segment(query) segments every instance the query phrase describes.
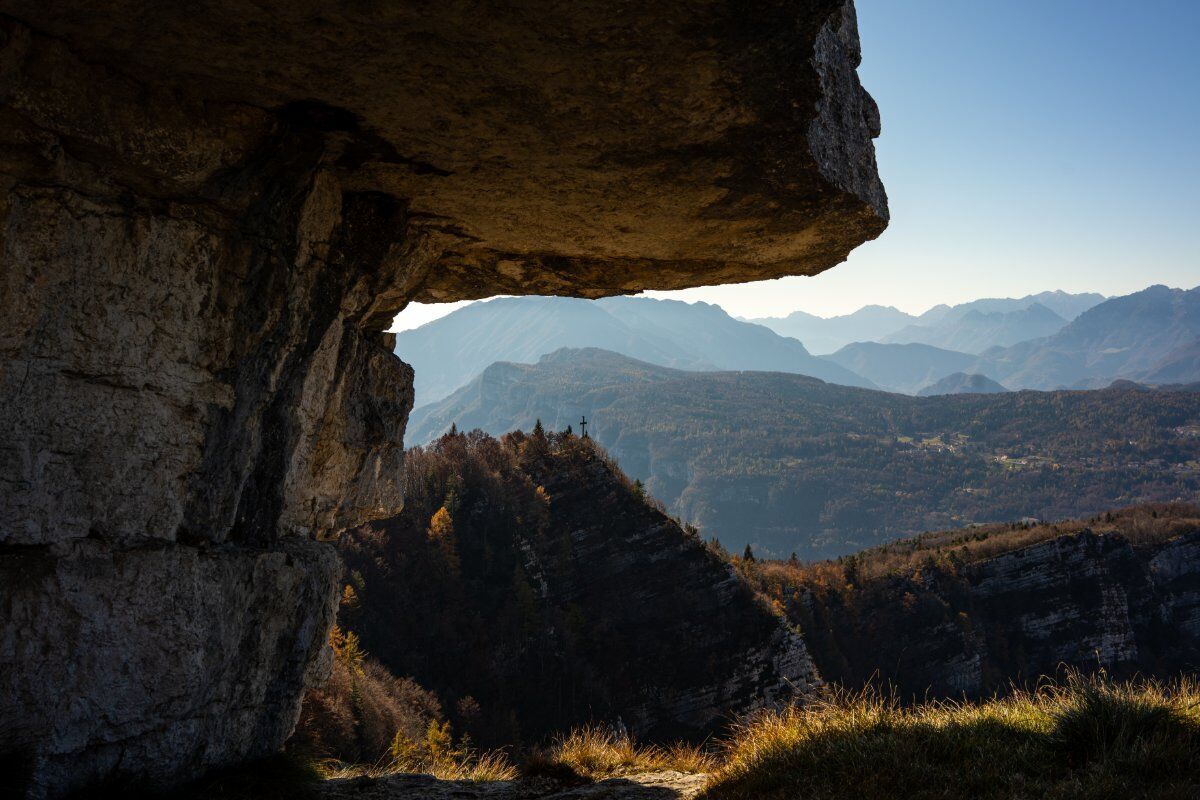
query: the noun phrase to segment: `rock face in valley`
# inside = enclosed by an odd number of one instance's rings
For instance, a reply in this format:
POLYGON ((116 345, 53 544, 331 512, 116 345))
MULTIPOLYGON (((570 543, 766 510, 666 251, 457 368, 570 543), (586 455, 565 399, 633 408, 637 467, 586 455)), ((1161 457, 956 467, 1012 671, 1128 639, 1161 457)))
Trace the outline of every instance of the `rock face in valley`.
POLYGON ((762 605, 726 559, 650 504, 592 443, 574 436, 509 436, 500 441, 478 434, 456 434, 409 454, 405 465, 406 507, 399 516, 344 533, 338 547, 349 569, 345 590, 354 600, 341 608, 340 625, 360 636, 364 648, 397 675, 406 675, 439 694, 443 708, 454 709, 470 696, 472 713, 451 715, 456 727, 487 747, 515 746, 588 723, 614 724, 619 718, 641 740, 700 739, 727 725, 737 715, 812 692, 820 683, 804 644, 776 613, 762 605))
POLYGON ((0 29, 0 529, 0 756, 30 796, 52 796, 116 774, 166 783, 278 748, 295 720, 302 688, 319 675, 340 565, 318 538, 400 510, 403 433, 412 398, 412 375, 381 332, 407 302, 535 292, 589 295, 818 272, 885 227, 887 203, 873 163, 878 112, 857 81, 858 41, 850 2, 634 4, 520 2, 475 10, 387 5, 335 9, 308 3, 208 4, 101 2, 78 8, 4 0, 0 29))
POLYGON ((1060 526, 995 532, 961 531, 932 535, 930 547, 901 543, 863 554, 840 579, 850 580, 855 591, 836 590, 813 569, 796 585, 788 605, 826 678, 854 684, 875 680, 896 685, 903 696, 982 696, 1069 666, 1088 671, 1103 668, 1117 677, 1139 675, 1169 678, 1194 671, 1200 660, 1200 519, 1193 507, 1150 507, 1060 526))

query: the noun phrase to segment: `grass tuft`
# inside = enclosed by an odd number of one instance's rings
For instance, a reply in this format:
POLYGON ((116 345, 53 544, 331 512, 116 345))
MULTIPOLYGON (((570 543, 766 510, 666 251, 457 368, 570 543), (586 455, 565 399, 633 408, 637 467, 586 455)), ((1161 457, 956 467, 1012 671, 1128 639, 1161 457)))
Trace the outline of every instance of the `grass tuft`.
POLYGON ((917 799, 972 797, 982 800, 1117 798, 1159 798, 1175 800, 1200 797, 1200 691, 1193 682, 1112 684, 1104 679, 1073 676, 1065 683, 984 703, 935 702, 908 709, 875 692, 837 693, 819 705, 760 715, 738 728, 726 744, 723 762, 711 777, 703 797, 713 800, 770 800, 786 798, 833 800, 899 797, 917 799))
POLYGON ((476 755, 471 753, 417 761, 393 758, 383 759, 374 764, 348 764, 334 760, 323 761, 319 766, 323 778, 328 780, 367 777, 378 778, 396 774, 428 774, 441 780, 452 781, 486 782, 509 781, 520 777, 521 773, 502 751, 494 751, 476 755))
POLYGON ((554 777, 565 782, 583 782, 639 773, 670 770, 688 773, 707 773, 717 766, 712 756, 699 747, 685 744, 677 744, 669 747, 641 746, 628 737, 619 736, 606 729, 593 726, 575 730, 555 741, 550 748, 533 753, 526 761, 524 774, 554 777))

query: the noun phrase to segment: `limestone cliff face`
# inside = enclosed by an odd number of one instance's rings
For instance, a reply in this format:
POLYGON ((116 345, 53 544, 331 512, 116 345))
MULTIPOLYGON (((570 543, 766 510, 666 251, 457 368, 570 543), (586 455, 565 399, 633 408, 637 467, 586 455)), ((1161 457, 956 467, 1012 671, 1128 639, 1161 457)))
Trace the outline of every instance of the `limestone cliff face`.
POLYGON ((0 751, 14 752, 31 775, 31 793, 54 792, 117 770, 169 779, 274 748, 287 736, 332 618, 331 596, 340 568, 331 551, 312 536, 398 508, 403 427, 411 404, 411 371, 391 355, 381 337, 364 335, 381 305, 421 264, 420 248, 403 240, 403 204, 382 194, 347 192, 329 166, 338 149, 307 109, 274 118, 252 109, 180 108, 116 74, 83 64, 60 44, 9 23, 5 51, 0 295, 5 312, 0 328, 0 561, 6 577, 0 596, 0 751))
POLYGON ((29 795, 53 795, 116 772, 167 782, 276 748, 288 734, 305 682, 318 673, 339 567, 318 538, 399 510, 403 428, 411 403, 411 371, 390 354, 384 328, 412 298, 449 300, 503 292, 605 293, 822 270, 883 229, 887 206, 873 162, 874 106, 853 75, 858 55, 852 8, 842 2, 649 4, 612 9, 609 4, 501 3, 479 9, 487 23, 454 7, 205 4, 100 2, 83 8, 9 0, 0 4, 0 562, 6 579, 0 590, 0 757, 25 766, 29 795))
POLYGON ((1200 531, 1193 528, 1157 544, 1135 544, 1121 534, 1085 532, 1061 536, 948 572, 932 565, 920 571, 918 580, 865 590, 859 608, 814 607, 815 597, 808 600, 806 637, 826 677, 853 683, 869 679, 873 673, 896 684, 903 693, 918 696, 981 696, 1045 674, 1053 675, 1064 665, 1090 670, 1102 668, 1117 676, 1141 675, 1167 678, 1196 669, 1200 654, 1200 531))

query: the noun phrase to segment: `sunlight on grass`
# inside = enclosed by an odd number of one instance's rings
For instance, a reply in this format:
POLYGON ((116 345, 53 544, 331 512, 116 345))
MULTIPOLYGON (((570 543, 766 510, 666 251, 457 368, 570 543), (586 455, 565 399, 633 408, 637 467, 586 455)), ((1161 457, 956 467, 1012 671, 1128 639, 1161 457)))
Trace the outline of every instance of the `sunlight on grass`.
POLYGON ((1066 683, 981 704, 939 702, 908 709, 877 693, 839 693, 819 705, 761 715, 735 730, 703 796, 712 800, 771 800, 775 798, 992 798, 1002 800, 1021 798, 1196 798, 1200 793, 1200 690, 1189 680, 1169 686, 1150 682, 1122 685, 1074 676, 1066 683))
POLYGON ((503 752, 490 752, 466 757, 447 758, 418 762, 401 759, 387 759, 371 765, 359 764, 347 764, 335 761, 322 762, 319 767, 324 778, 330 780, 365 777, 379 778, 397 774, 427 774, 444 781, 490 782, 514 780, 520 776, 520 772, 503 752))
POLYGON ((557 740, 550 748, 536 752, 527 760, 525 770, 526 774, 556 776, 568 778, 572 776, 585 780, 599 780, 610 777, 668 770, 690 773, 707 773, 717 766, 711 755, 699 747, 683 744, 677 744, 669 747, 641 746, 628 737, 618 736, 603 728, 588 727, 575 730, 557 740))

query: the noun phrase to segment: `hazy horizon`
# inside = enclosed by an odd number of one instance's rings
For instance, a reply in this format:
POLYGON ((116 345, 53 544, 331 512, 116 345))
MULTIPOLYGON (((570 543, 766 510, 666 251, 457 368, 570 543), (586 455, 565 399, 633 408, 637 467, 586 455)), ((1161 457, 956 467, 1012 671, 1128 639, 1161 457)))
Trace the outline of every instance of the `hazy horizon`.
MULTIPOLYGON (((689 303, 704 302, 719 306, 732 317, 745 318, 783 317, 794 311, 803 311, 825 319, 846 315, 868 306, 889 306, 916 317, 939 305, 953 306, 972 301, 988 299, 1017 299, 1046 292, 1067 291, 1052 288, 1015 294, 972 297, 952 302, 933 302, 917 308, 906 308, 887 303, 864 303, 846 312, 823 314, 798 308, 776 314, 751 315, 734 311, 721 302, 717 302, 710 299, 684 297, 691 290, 674 292, 648 292, 628 296, 665 300, 676 300, 689 303)), ((512 296, 503 295, 477 300, 435 304, 412 303, 395 318, 391 331, 398 332, 413 329, 437 320, 459 309, 474 304, 512 296)), ((1112 294, 1096 292, 1110 298, 1136 293, 1157 285, 1165 285, 1172 289, 1189 290, 1200 286, 1184 284, 1176 285, 1153 282, 1126 292, 1112 294)), ((1081 294, 1093 291, 1086 289, 1072 294, 1081 294)))

